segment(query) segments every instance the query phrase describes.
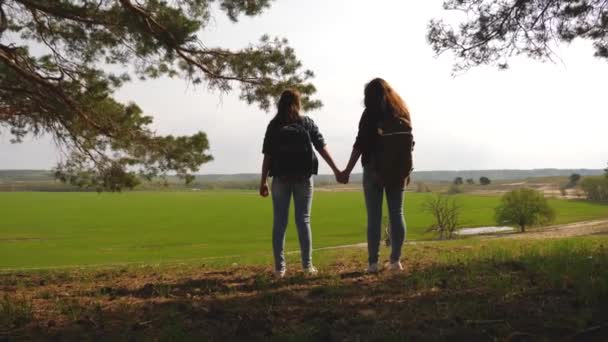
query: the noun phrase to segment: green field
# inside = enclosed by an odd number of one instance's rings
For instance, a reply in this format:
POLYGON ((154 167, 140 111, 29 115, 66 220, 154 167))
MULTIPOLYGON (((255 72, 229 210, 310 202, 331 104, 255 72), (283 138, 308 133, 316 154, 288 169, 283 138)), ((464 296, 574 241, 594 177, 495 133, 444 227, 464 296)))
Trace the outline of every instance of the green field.
MULTIPOLYGON (((244 262, 248 260, 268 260, 271 250, 270 236, 271 228, 271 199, 262 199, 253 192, 226 192, 174 192, 107 194, 83 193, 0 193, 0 269, 57 267, 81 265, 100 265, 126 263, 155 263, 185 261, 203 262, 229 257, 230 262, 244 262)), ((313 243, 315 248, 357 243, 365 240, 365 210, 361 192, 316 192, 313 207, 313 243)), ((498 197, 459 195, 458 200, 463 207, 463 226, 494 225, 493 209, 498 203, 498 197)), ((608 217, 608 206, 577 201, 563 201, 552 200, 551 204, 557 211, 556 224, 608 217)), ((433 238, 424 231, 431 224, 431 218, 419 209, 427 194, 407 193, 406 200, 407 239, 411 240, 433 238)), ((287 250, 297 250, 296 232, 290 222, 287 241, 287 250)))

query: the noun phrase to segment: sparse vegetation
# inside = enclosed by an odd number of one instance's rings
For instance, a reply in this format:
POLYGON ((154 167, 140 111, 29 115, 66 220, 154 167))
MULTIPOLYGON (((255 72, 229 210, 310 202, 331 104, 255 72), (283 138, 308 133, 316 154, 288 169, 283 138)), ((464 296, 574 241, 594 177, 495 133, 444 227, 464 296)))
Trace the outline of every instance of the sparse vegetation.
POLYGON ((469 178, 466 180, 467 184, 472 185, 476 184, 475 183, 475 180, 473 178, 469 178))
MULTIPOLYGON (((1 331, 9 331, 13 329, 19 328, 25 325, 33 319, 32 302, 23 296, 21 296, 14 298, 5 293, 3 297, 0 300, 0 339, 2 338, 1 331)), ((1 294, 4 291, 0 291, 1 294)))
POLYGON ((422 209, 433 216, 434 222, 431 227, 429 227, 428 231, 437 232, 440 240, 451 239, 455 230, 458 226, 462 208, 453 197, 437 194, 436 196, 428 198, 423 204, 422 209))
POLYGON ((606 177, 585 177, 581 182, 581 187, 585 193, 588 200, 592 201, 601 202, 608 202, 608 176, 606 177))
POLYGON ((463 189, 461 185, 453 184, 448 188, 447 193, 448 195, 452 195, 459 194, 463 193, 463 189))
POLYGON ((553 221, 555 217, 555 212, 550 206, 542 193, 531 189, 519 189, 506 193, 501 199, 501 203, 496 209, 496 219, 498 224, 515 224, 520 228, 521 232, 525 232, 526 227, 534 225, 546 224, 553 221))

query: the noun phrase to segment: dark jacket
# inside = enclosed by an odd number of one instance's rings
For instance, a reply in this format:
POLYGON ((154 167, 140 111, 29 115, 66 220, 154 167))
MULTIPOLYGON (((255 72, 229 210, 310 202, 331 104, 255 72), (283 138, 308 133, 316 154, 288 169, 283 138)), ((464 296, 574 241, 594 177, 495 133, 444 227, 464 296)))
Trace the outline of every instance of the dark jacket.
MULTIPOLYGON (((302 124, 309 134, 314 148, 318 151, 322 150, 326 145, 324 139, 317 126, 311 118, 302 115, 302 124)), ((276 149, 274 148, 276 132, 284 125, 275 118, 271 120, 267 127, 264 139, 262 152, 267 155, 272 157, 272 151, 276 149)), ((313 152, 313 167, 312 174, 318 174, 318 161, 315 154, 313 152)), ((276 174, 276 170, 273 170, 271 165, 270 176, 276 174)))
POLYGON ((365 109, 361 117, 359 124, 359 128, 356 140, 353 147, 355 149, 362 153, 361 162, 364 167, 369 165, 373 158, 373 154, 378 153, 378 148, 379 138, 378 129, 380 126, 381 121, 391 114, 387 113, 377 114, 366 109, 365 109))
POLYGON ((377 130, 380 120, 384 117, 381 115, 376 115, 371 113, 366 109, 362 114, 360 119, 358 133, 353 148, 361 152, 362 153, 361 162, 363 166, 367 166, 370 162, 373 154, 377 150, 378 138, 377 130))

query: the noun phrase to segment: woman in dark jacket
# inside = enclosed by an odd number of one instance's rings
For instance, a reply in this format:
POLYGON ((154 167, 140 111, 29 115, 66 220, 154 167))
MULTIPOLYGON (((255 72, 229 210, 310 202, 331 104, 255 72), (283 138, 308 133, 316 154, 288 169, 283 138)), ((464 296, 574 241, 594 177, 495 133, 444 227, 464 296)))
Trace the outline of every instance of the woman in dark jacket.
POLYGON ((365 109, 360 119, 358 133, 347 168, 343 172, 341 177, 348 178, 359 158, 362 157, 363 175, 363 187, 367 212, 367 232, 369 263, 367 271, 373 273, 378 272, 379 268, 378 263, 381 234, 382 207, 383 195, 386 192, 390 223, 391 243, 390 270, 404 270, 400 261, 401 255, 401 250, 405 237, 405 223, 403 213, 404 190, 406 179, 402 179, 397 186, 385 186, 380 180, 373 162, 374 156, 377 150, 379 134, 377 133, 380 121, 388 115, 397 116, 411 128, 411 120, 409 111, 405 103, 384 79, 377 78, 365 85, 364 98, 365 109))

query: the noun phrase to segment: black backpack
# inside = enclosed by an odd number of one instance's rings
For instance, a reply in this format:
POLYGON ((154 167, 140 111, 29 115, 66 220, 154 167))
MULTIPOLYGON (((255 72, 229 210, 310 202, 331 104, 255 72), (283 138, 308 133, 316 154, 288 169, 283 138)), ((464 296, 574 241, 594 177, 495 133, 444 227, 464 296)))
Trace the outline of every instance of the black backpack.
POLYGON ((378 141, 376 154, 374 152, 373 162, 380 181, 385 186, 392 187, 401 186, 410 175, 413 170, 413 158, 412 153, 415 144, 410 126, 404 119, 394 115, 390 115, 379 122, 377 127, 378 141))
POLYGON ((275 135, 272 157, 272 162, 273 176, 286 177, 309 177, 313 174, 314 160, 314 154, 310 136, 302 120, 289 124, 280 127, 276 130, 275 135))

